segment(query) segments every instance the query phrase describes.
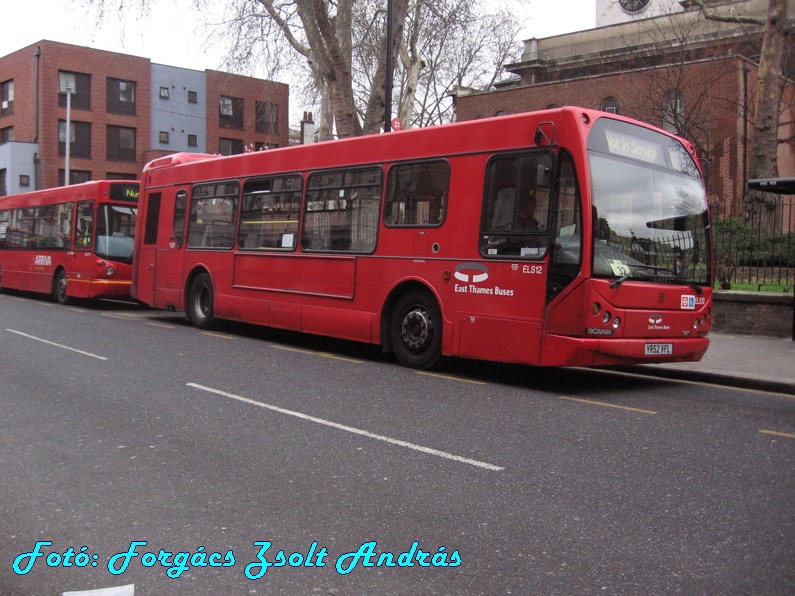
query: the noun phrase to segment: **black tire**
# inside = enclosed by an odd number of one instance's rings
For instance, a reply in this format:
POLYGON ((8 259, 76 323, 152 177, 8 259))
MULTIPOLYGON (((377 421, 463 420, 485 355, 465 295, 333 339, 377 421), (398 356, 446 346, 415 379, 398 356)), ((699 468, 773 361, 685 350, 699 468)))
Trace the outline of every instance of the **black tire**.
POLYGON ((208 329, 212 327, 215 321, 214 312, 214 299, 212 282, 208 274, 202 273, 195 277, 190 287, 187 298, 186 311, 188 318, 193 325, 200 329, 208 329))
POLYGON ((440 361, 442 353, 442 321, 441 312, 435 299, 428 291, 414 290, 401 297, 396 303, 392 313, 390 328, 391 347, 400 363, 408 367, 424 370, 432 368, 440 361))
POLYGON ((2 268, 0 268, 0 294, 2 294, 4 293, 4 289, 2 283, 2 268))
POLYGON ((63 305, 70 303, 70 299, 67 293, 67 276, 64 269, 59 269, 53 279, 52 286, 52 299, 63 305))

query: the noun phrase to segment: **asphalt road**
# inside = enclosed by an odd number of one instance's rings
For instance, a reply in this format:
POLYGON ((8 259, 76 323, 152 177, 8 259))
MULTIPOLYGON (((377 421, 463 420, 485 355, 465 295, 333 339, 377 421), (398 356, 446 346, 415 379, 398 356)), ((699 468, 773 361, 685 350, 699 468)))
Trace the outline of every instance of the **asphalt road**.
POLYGON ((449 359, 433 374, 403 368, 373 347, 236 325, 205 333, 185 325, 179 316, 113 303, 61 307, 32 296, 4 293, 0 305, 0 594, 41 596, 134 584, 135 595, 188 594, 782 594, 795 592, 795 401, 789 396, 582 369, 543 370, 449 359))

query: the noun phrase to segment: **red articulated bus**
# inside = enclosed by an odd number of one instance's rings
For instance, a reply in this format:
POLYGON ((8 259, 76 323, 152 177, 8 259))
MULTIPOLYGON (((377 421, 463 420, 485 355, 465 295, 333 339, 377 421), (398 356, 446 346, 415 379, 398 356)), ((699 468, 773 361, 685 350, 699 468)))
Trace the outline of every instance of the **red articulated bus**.
POLYGON ((410 367, 430 368, 444 355, 534 365, 603 365, 699 360, 708 347, 712 297, 711 244, 707 202, 699 164, 689 143, 650 126, 606 113, 571 107, 224 157, 181 153, 150 162, 143 171, 140 213, 145 229, 137 237, 132 296, 151 306, 185 312, 195 326, 206 329, 218 318, 378 344, 410 367))
POLYGON ((0 198, 0 289, 14 289, 49 294, 61 304, 72 298, 130 297, 132 266, 139 185, 138 181, 92 181, 81 184, 12 195, 0 198))

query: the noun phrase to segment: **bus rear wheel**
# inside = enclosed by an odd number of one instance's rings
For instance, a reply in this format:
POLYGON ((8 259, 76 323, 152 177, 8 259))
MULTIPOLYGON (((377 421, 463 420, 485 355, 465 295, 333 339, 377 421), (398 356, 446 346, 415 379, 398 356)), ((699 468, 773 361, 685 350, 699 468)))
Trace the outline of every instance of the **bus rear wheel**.
POLYGON ((69 303, 69 298, 67 294, 67 276, 64 269, 59 269, 53 280, 52 295, 54 300, 63 305, 69 303))
POLYGON ((428 291, 414 290, 401 297, 397 302, 393 311, 390 329, 391 346, 398 360, 405 366, 423 370, 431 368, 440 360, 442 352, 442 323, 441 312, 435 298, 428 291))
POLYGON ((205 273, 201 273, 195 277, 190 286, 187 302, 186 309, 187 314, 190 321, 195 327, 202 329, 208 329, 213 326, 214 320, 213 289, 210 277, 205 273))

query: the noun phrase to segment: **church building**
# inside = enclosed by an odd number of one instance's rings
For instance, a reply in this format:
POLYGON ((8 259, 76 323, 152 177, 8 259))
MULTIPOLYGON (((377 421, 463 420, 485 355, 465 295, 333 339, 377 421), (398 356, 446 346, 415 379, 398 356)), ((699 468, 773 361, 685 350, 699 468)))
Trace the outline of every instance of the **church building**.
MULTIPOLYGON (((704 170, 710 202, 740 209, 745 195, 758 63, 763 31, 762 26, 705 20, 691 0, 596 0, 596 28, 542 39, 526 39, 520 60, 505 67, 513 75, 486 92, 459 90, 456 97, 456 117, 459 121, 566 105, 577 105, 636 118, 688 138, 697 148, 704 170)), ((782 68, 782 83, 785 87, 781 113, 781 138, 791 134, 795 113, 793 86, 795 57, 782 68)), ((708 5, 717 12, 765 18, 769 0, 712 0, 708 5)), ((778 150, 779 176, 795 176, 795 144, 781 143, 778 150)))

